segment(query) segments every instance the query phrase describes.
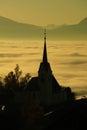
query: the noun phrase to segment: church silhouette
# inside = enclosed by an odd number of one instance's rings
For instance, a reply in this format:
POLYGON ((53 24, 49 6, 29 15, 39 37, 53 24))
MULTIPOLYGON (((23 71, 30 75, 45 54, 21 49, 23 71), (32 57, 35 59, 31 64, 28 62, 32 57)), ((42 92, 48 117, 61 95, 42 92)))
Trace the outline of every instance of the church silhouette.
POLYGON ((43 55, 42 62, 40 64, 38 72, 38 76, 36 77, 32 77, 28 84, 27 90, 29 91, 32 99, 39 99, 41 104, 41 105, 46 106, 56 105, 56 104, 67 101, 73 100, 74 96, 73 98, 73 92, 72 92, 70 87, 63 87, 58 83, 56 79, 52 73, 51 67, 49 62, 48 61, 47 54, 46 39, 46 31, 45 29, 44 36, 44 44, 43 55))

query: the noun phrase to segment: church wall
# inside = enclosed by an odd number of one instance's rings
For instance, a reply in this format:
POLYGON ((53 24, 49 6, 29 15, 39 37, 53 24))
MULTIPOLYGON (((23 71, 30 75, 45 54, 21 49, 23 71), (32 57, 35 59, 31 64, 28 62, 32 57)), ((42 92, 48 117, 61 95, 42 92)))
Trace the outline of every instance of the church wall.
POLYGON ((60 92, 53 95, 52 98, 52 102, 50 103, 55 104, 60 103, 66 101, 67 101, 67 95, 66 91, 62 91, 62 89, 60 92))

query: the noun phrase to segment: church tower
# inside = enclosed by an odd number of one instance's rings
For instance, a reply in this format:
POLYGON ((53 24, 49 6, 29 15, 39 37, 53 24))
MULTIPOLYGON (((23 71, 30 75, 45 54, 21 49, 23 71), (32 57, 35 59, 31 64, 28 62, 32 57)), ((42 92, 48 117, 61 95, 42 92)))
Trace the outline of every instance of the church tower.
POLYGON ((32 99, 38 101, 36 100, 40 100, 41 105, 48 107, 48 106, 57 104, 63 102, 68 101, 74 99, 72 96, 73 93, 72 93, 70 88, 68 87, 62 87, 57 81, 52 73, 52 71, 50 65, 48 61, 47 53, 46 40, 46 30, 44 33, 44 44, 43 55, 42 60, 40 64, 38 72, 38 76, 36 77, 32 77, 28 84, 27 89, 30 93, 29 94, 31 98, 32 99))
POLYGON ((44 36, 44 47, 43 54, 42 63, 41 61, 38 73, 38 85, 40 89, 40 93, 41 101, 44 105, 48 105, 51 104, 52 92, 52 73, 50 65, 48 61, 47 55, 46 40, 46 31, 45 29, 44 36))

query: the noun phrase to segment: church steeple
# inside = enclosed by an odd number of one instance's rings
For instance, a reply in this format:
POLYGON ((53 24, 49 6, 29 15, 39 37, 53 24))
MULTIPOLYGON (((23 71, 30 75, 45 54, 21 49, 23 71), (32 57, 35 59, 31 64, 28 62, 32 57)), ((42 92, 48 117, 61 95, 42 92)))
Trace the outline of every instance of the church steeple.
POLYGON ((42 63, 43 61, 43 63, 47 63, 48 62, 47 58, 47 54, 46 41, 46 29, 44 32, 44 44, 43 57, 42 63))

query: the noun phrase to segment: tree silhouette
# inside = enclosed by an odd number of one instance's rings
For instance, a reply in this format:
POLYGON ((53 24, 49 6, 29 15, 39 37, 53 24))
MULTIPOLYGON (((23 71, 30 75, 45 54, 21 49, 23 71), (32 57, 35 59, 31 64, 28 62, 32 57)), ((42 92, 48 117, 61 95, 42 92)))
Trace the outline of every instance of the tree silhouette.
POLYGON ((20 70, 20 68, 18 64, 16 64, 16 68, 15 66, 14 71, 9 72, 4 78, 4 87, 9 89, 16 90, 25 89, 26 88, 31 76, 30 73, 25 74, 25 76, 22 76, 22 70, 20 70))
POLYGON ((22 70, 21 72, 19 65, 17 63, 15 69, 14 67, 15 73, 14 72, 16 80, 18 83, 22 74, 22 70))
POLYGON ((15 75, 13 71, 9 72, 8 74, 4 79, 5 83, 5 87, 8 88, 15 88, 17 85, 17 81, 15 75))
POLYGON ((25 89, 27 88, 28 82, 29 82, 31 77, 30 73, 26 73, 28 74, 25 74, 25 76, 20 78, 20 88, 25 89))
POLYGON ((0 77, 0 89, 4 88, 3 87, 3 79, 4 78, 0 77))

